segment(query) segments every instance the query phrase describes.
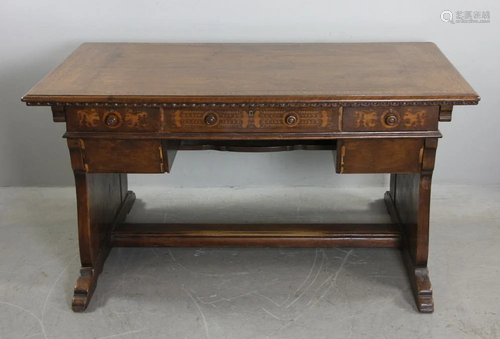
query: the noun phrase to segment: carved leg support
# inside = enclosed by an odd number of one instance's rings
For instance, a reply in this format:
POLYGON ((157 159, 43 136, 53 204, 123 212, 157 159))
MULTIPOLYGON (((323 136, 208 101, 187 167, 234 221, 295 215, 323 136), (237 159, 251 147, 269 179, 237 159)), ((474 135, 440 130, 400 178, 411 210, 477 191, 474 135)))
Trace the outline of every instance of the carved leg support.
POLYGON ((419 312, 432 313, 434 309, 433 294, 427 266, 429 243, 429 222, 432 174, 437 144, 437 139, 426 139, 422 157, 422 172, 415 174, 392 174, 390 192, 386 192, 385 199, 388 210, 394 222, 400 223, 403 239, 402 253, 419 312))
POLYGON ((135 194, 127 189, 127 174, 91 174, 75 171, 75 178, 77 197, 78 223, 78 230, 81 265, 80 275, 75 285, 72 306, 73 311, 84 311, 88 305, 96 286, 98 277, 102 270, 110 249, 109 243, 112 229, 115 225, 124 221, 135 200, 135 194))

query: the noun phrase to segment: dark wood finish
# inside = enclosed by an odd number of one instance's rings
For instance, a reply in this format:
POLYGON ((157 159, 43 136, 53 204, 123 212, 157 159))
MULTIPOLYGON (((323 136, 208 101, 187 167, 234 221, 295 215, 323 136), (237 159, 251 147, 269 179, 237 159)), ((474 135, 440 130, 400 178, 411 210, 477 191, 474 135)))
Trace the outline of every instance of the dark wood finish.
POLYGON ((163 129, 163 112, 159 108, 111 107, 69 107, 67 117, 67 131, 97 132, 161 132, 163 129))
MULTIPOLYGON (((394 191, 386 192, 384 199, 389 213, 393 221, 399 224, 403 233, 402 251, 403 261, 407 270, 410 282, 417 305, 418 311, 425 313, 432 313, 434 309, 433 293, 428 271, 427 264, 417 265, 415 261, 411 256, 411 252, 415 252, 419 249, 415 246, 422 246, 428 249, 428 234, 422 233, 418 235, 422 238, 417 242, 416 234, 413 230, 420 226, 416 224, 405 224, 401 219, 393 197, 394 191), (414 235, 414 240, 410 242, 409 237, 414 235), (415 234, 407 234, 410 232, 415 234)), ((421 211, 414 212, 414 214, 419 213, 425 214, 421 211)), ((404 175, 409 176, 417 177, 417 175, 404 175)), ((402 175, 391 175, 394 177, 402 175)), ((419 225, 423 228, 426 225, 419 225)), ((427 256, 427 250, 424 255, 427 256)))
POLYGON ((164 168, 163 168, 165 172, 170 173, 171 170, 173 165, 174 160, 181 143, 181 140, 162 140, 162 147, 163 149, 162 153, 164 168))
POLYGON ((256 132, 260 133, 265 132, 331 132, 338 132, 339 114, 337 109, 301 109, 252 108, 248 109, 227 109, 209 110, 199 109, 195 110, 191 109, 187 110, 166 110, 166 124, 165 128, 169 133, 184 132, 256 132))
POLYGON ((63 106, 53 106, 52 109, 53 117, 53 121, 56 122, 65 122, 66 120, 66 108, 63 106))
POLYGON ((407 175, 396 175, 396 190, 394 195, 395 205, 404 226, 403 230, 405 238, 408 242, 408 248, 410 251, 411 257, 418 265, 427 265, 428 243, 429 213, 428 212, 430 204, 430 177, 419 174, 409 174, 407 175))
POLYGON ((478 96, 434 43, 403 43, 269 44, 194 44, 84 43, 55 70, 26 94, 22 100, 33 103, 110 102, 142 103, 187 102, 243 102, 259 97, 267 101, 278 99, 288 102, 300 97, 306 100, 355 101, 404 100, 458 101, 477 102, 478 96))
POLYGON ((418 131, 437 130, 438 124, 439 106, 392 107, 386 106, 387 107, 359 108, 349 107, 344 109, 342 124, 342 130, 347 132, 356 131, 371 131, 376 132, 399 131, 418 131))
POLYGON ((247 133, 243 132, 213 133, 209 132, 203 133, 188 132, 168 133, 102 133, 76 132, 68 132, 64 134, 64 138, 91 139, 118 139, 122 140, 131 139, 137 140, 140 139, 145 140, 158 139, 167 140, 171 139, 178 140, 230 140, 234 141, 247 140, 251 141, 258 140, 330 140, 353 139, 386 139, 411 138, 439 138, 443 135, 438 131, 425 131, 405 132, 404 136, 401 132, 365 132, 361 133, 357 132, 314 132, 301 132, 297 133, 293 132, 285 133, 268 132, 264 133, 247 133))
POLYGON ((139 140, 84 140, 80 139, 85 165, 85 170, 90 173, 117 173, 121 172, 130 173, 160 173, 164 172, 164 155, 161 141, 139 140))
POLYGON ((84 150, 83 139, 67 139, 68 149, 69 147, 70 157, 71 163, 73 170, 81 172, 87 172, 87 170, 83 150, 84 150))
POLYGON ((112 245, 117 246, 182 246, 186 247, 211 246, 218 246, 222 247, 233 246, 272 247, 292 247, 296 246, 305 247, 327 246, 360 247, 399 247, 401 243, 401 234, 397 224, 120 224, 114 230, 112 236, 112 245))
POLYGON ((283 151, 306 150, 336 150, 336 140, 291 140, 264 140, 250 141, 248 140, 234 141, 216 140, 218 141, 204 140, 198 140, 194 141, 188 140, 183 140, 178 148, 181 150, 213 150, 235 152, 272 152, 283 151))
POLYGON ((87 307, 111 246, 302 246, 400 247, 418 308, 422 312, 433 312, 433 295, 428 269, 430 193, 438 139, 442 136, 438 129, 438 121, 450 121, 453 106, 478 104, 479 97, 435 45, 430 43, 284 44, 159 44, 87 43, 82 45, 58 67, 21 99, 29 105, 51 105, 54 122, 66 122, 66 134, 77 192, 79 242, 82 267, 74 292, 73 309, 80 312, 87 307), (249 152, 305 150, 336 150, 336 170, 340 173, 391 173, 390 190, 384 198, 393 224, 273 224, 265 225, 243 224, 125 224, 125 217, 136 196, 127 189, 127 173, 169 173, 178 149, 249 152))
POLYGON ((450 122, 452 119, 452 112, 453 106, 446 105, 440 107, 439 117, 439 121, 442 122, 450 122))
POLYGON ((130 210, 135 199, 133 192, 124 192, 127 183, 121 180, 127 174, 88 174, 75 171, 75 183, 77 196, 78 230, 81 265, 80 275, 75 285, 72 305, 73 311, 83 311, 88 305, 96 286, 98 277, 102 270, 105 261, 110 251, 110 240, 111 232, 115 224, 124 222, 126 215, 130 210))
POLYGON ((416 173, 420 172, 422 160, 423 148, 424 143, 422 139, 408 139, 400 138, 398 139, 358 140, 345 140, 339 141, 336 166, 338 173, 416 173))
POLYGON ((433 312, 434 305, 432 288, 427 267, 429 243, 430 210, 432 174, 434 167, 437 145, 437 139, 426 139, 422 157, 422 168, 420 173, 410 174, 391 174, 391 190, 385 194, 386 205, 393 221, 399 224, 403 237, 403 258, 408 273, 419 311, 429 313, 433 312))

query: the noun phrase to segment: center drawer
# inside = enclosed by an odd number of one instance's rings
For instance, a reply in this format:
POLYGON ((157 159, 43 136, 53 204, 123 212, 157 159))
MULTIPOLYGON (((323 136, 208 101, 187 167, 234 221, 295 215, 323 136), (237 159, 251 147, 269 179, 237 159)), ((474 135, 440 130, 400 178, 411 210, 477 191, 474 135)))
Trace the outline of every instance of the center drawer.
POLYGON ((187 109, 167 110, 165 115, 166 117, 165 129, 169 132, 288 132, 335 132, 339 131, 339 120, 338 109, 323 109, 319 108, 305 109, 269 109, 258 108, 254 109, 228 109, 206 110, 187 109))

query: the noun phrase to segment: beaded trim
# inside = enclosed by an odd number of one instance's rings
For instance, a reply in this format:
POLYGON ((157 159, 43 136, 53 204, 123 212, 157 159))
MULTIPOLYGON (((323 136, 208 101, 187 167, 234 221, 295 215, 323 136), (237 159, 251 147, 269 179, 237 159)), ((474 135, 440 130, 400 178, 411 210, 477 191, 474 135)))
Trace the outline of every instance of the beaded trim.
POLYGON ((462 100, 460 101, 385 101, 363 102, 355 102, 343 101, 337 102, 300 102, 278 103, 260 102, 262 103, 173 103, 115 103, 81 102, 72 103, 56 102, 27 102, 27 106, 91 106, 118 107, 122 106, 135 107, 151 107, 188 108, 211 107, 215 108, 254 107, 341 107, 358 107, 381 106, 424 106, 447 105, 477 105, 479 100, 462 100))

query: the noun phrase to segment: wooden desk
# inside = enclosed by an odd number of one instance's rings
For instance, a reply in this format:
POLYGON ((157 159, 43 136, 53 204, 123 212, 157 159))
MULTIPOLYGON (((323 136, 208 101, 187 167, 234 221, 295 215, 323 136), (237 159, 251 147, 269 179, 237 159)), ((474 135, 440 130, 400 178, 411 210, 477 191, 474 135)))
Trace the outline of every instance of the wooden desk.
POLYGON ((299 246, 400 247, 419 311, 433 312, 433 300, 427 265, 431 182, 438 140, 442 136, 438 129, 438 121, 450 121, 453 105, 476 105, 480 98, 433 43, 290 44, 151 44, 85 43, 22 98, 29 106, 51 106, 54 121, 67 123, 66 135, 76 184, 81 271, 74 290, 73 310, 82 311, 87 307, 110 248, 115 246, 299 246), (127 173, 170 173, 177 150, 208 149, 235 151, 260 151, 329 149, 334 152, 337 173, 391 173, 390 189, 384 196, 393 224, 272 224, 259 225, 167 224, 126 224, 125 219, 135 199, 135 194, 127 189, 127 173))

